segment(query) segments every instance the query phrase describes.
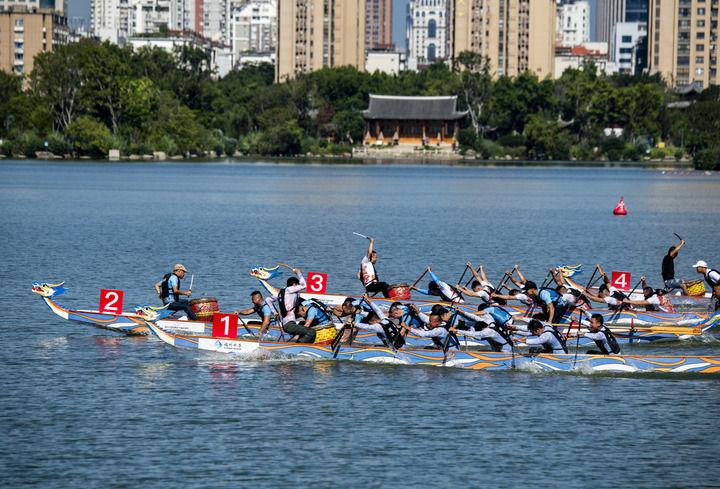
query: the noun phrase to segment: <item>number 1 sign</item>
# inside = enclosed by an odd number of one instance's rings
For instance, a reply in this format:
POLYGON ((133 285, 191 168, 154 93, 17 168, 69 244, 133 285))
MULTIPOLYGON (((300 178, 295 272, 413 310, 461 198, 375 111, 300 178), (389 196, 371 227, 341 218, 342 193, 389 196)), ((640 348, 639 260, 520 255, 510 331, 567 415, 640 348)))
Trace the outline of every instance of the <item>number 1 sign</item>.
POLYGON ((224 338, 237 339, 238 316, 234 314, 220 313, 217 312, 213 314, 213 323, 212 336, 215 338, 224 338))
POLYGON ((113 314, 118 315, 122 314, 123 291, 119 290, 101 289, 99 312, 105 314, 113 314))
POLYGON ((631 276, 630 272, 612 271, 611 280, 611 285, 619 290, 629 290, 629 285, 631 280, 631 276))
POLYGON ((327 278, 327 274, 323 273, 308 273, 307 283, 306 290, 309 292, 323 294, 326 292, 327 278))

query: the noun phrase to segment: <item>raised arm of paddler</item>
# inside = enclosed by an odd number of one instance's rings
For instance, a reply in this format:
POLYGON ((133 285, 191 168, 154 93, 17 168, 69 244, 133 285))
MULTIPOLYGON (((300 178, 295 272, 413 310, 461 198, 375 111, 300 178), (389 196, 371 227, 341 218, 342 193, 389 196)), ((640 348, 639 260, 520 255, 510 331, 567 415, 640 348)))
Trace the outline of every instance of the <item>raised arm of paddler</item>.
POLYGON ((474 269, 472 265, 469 261, 465 264, 468 266, 476 280, 481 283, 482 286, 492 285, 489 280, 488 280, 484 271, 484 266, 482 265, 479 266, 480 274, 474 269))
POLYGON ((380 309, 378 305, 372 301, 367 293, 366 292, 363 296, 363 297, 370 306, 373 312, 378 316, 380 320, 384 320, 388 318, 387 317, 384 312, 380 309))
POLYGON ((561 270, 552 268, 550 268, 549 271, 553 279, 558 286, 563 286, 567 287, 567 286, 564 275, 561 270))
POLYGON ((517 278, 513 275, 510 275, 510 279, 517 287, 521 287, 522 288, 525 284, 527 280, 525 278, 522 273, 521 273, 517 264, 515 264, 513 268, 514 268, 515 272, 516 272, 517 278))

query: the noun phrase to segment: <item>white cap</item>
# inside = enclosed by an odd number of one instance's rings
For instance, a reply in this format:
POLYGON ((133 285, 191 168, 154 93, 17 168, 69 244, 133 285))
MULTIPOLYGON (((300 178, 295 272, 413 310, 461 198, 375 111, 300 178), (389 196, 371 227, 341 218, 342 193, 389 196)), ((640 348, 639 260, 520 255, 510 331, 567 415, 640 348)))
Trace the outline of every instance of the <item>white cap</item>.
POLYGON ((693 268, 702 267, 707 268, 707 263, 704 261, 701 260, 692 266, 693 268))

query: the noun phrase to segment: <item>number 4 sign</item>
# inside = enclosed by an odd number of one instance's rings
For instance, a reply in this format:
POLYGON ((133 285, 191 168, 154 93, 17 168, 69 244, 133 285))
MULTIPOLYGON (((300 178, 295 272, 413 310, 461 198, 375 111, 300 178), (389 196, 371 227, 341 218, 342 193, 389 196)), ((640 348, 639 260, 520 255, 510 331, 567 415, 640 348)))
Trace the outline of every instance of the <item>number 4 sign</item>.
POLYGON ((631 276, 630 272, 612 271, 611 280, 611 285, 617 289, 622 290, 629 290, 629 285, 631 280, 631 276))
POLYGON ((323 294, 326 292, 327 278, 327 274, 323 273, 308 273, 307 284, 306 290, 309 292, 323 294))
POLYGON ((99 312, 105 314, 113 314, 118 315, 122 314, 123 291, 117 290, 101 289, 99 312))
POLYGON ((212 336, 215 338, 224 338, 237 339, 238 316, 234 314, 220 313, 217 312, 213 314, 213 323, 212 336))

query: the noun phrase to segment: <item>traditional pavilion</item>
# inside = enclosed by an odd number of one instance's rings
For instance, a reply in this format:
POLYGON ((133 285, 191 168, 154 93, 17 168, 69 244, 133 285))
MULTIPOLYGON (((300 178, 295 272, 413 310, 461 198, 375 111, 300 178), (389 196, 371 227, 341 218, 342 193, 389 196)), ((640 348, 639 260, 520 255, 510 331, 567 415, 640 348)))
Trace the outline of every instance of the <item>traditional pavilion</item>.
POLYGON ((426 144, 455 144, 459 123, 469 113, 465 111, 461 112, 456 111, 457 96, 399 96, 377 95, 370 94, 369 107, 363 113, 366 122, 364 138, 365 143, 375 144, 421 143, 426 144))

